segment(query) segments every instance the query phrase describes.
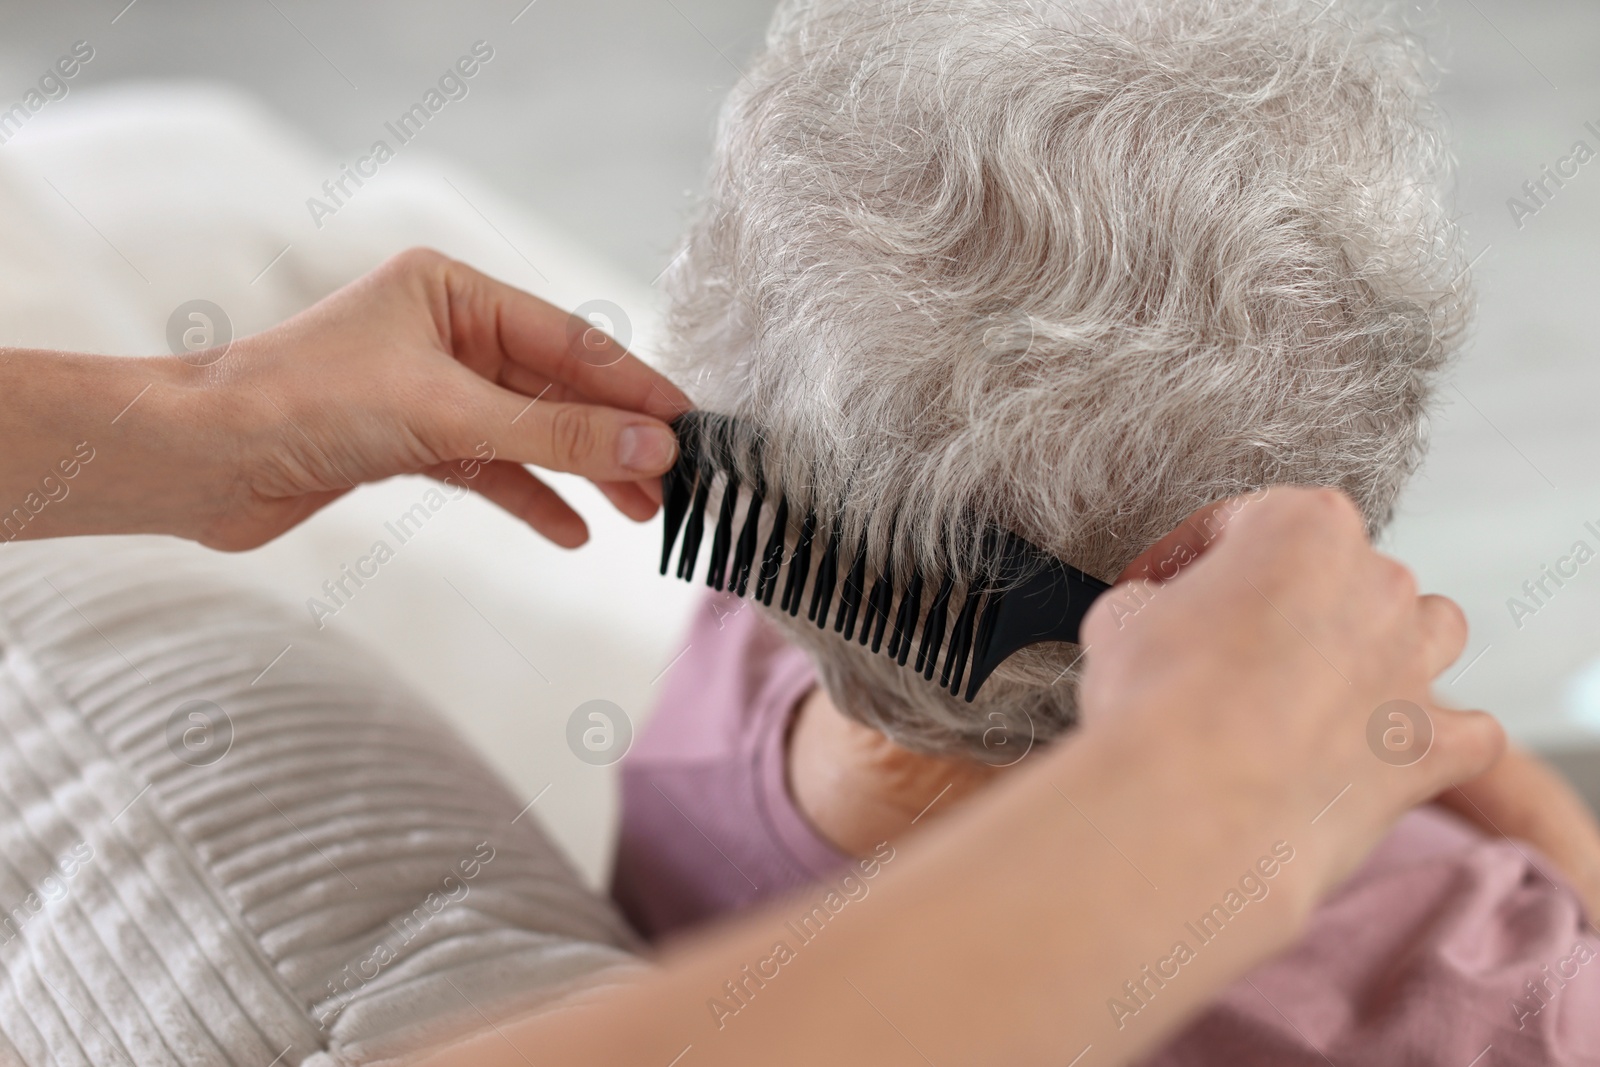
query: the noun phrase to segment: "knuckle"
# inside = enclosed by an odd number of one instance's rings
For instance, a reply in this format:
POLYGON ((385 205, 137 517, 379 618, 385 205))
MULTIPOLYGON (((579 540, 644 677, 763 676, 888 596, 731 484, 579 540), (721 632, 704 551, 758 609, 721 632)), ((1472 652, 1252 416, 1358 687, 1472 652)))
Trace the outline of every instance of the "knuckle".
POLYGON ((1465 638, 1469 630, 1468 619, 1463 609, 1451 598, 1436 595, 1429 598, 1436 606, 1443 624, 1451 635, 1465 638))
POLYGON ((446 256, 436 250, 425 246, 414 246, 394 254, 383 264, 383 268, 398 273, 427 272, 448 261, 446 256))
POLYGON ((1318 569, 1331 575, 1336 572, 1351 573, 1349 568, 1361 566, 1360 560, 1372 552, 1364 516, 1354 501, 1345 492, 1331 487, 1291 487, 1283 491, 1281 511, 1274 525, 1278 534, 1283 535, 1296 546, 1290 554, 1301 558, 1321 561, 1318 569))
POLYGON ((1407 606, 1417 599, 1419 591, 1417 580, 1411 569, 1391 557, 1379 557, 1379 579, 1381 587, 1387 596, 1407 606))
POLYGON ((1365 532, 1365 518, 1356 502, 1344 491, 1335 487, 1319 486, 1306 491, 1306 501, 1308 508, 1318 520, 1334 527, 1357 528, 1365 532))
POLYGON ((582 409, 571 406, 561 406, 556 408, 550 419, 551 447, 553 456, 559 461, 567 463, 577 463, 589 457, 595 446, 595 432, 590 420, 582 409))
MULTIPOLYGON (((1340 490, 1323 486, 1286 486, 1273 486, 1268 492, 1263 503, 1259 510, 1263 521, 1281 531, 1294 531, 1312 535, 1319 541, 1336 534, 1343 534, 1353 527, 1364 529, 1364 522, 1354 502, 1340 490)), ((1251 516, 1241 515, 1242 520, 1251 516)))
POLYGON ((1441 711, 1433 717, 1437 727, 1434 745, 1454 773, 1450 776, 1458 782, 1476 776, 1497 762, 1505 753, 1508 743, 1504 728, 1494 716, 1484 711, 1475 709, 1466 711, 1441 711))

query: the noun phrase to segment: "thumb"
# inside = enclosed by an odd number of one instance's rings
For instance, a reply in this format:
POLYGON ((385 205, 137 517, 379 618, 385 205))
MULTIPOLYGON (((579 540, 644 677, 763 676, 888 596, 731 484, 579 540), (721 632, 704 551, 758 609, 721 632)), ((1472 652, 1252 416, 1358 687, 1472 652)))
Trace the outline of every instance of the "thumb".
POLYGON ((490 386, 485 424, 506 426, 506 431, 494 435, 500 459, 576 474, 597 481, 635 481, 664 474, 677 458, 677 436, 667 424, 649 415, 600 405, 542 400, 490 386))
POLYGON ((1460 710, 1432 704, 1426 711, 1432 734, 1428 750, 1416 766, 1415 780, 1411 789, 1413 803, 1420 803, 1451 787, 1476 778, 1493 766, 1505 752, 1507 742, 1504 728, 1491 714, 1477 710, 1460 710))

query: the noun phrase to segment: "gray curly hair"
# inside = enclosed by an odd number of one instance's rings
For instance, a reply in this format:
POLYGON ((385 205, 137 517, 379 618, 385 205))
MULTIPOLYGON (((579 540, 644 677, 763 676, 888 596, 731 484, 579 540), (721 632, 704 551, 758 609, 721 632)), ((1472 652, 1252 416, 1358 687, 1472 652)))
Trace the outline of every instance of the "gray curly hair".
MULTIPOLYGON (((1274 483, 1332 485, 1351 494, 1377 532, 1423 452, 1426 408, 1470 312, 1458 233, 1440 195, 1451 165, 1428 94, 1434 77, 1417 39, 1382 7, 1270 0, 880 0, 789 0, 778 7, 763 50, 730 95, 720 119, 710 194, 673 272, 666 364, 702 406, 759 425, 768 477, 870 539, 876 569, 886 554, 945 560, 963 588, 975 558, 967 532, 995 522, 1108 581, 1198 505, 1274 483)), ((811 655, 839 708, 915 750, 982 754, 997 711, 1048 739, 1075 722, 1075 647, 1039 645, 1007 660, 971 705, 835 633, 765 608, 811 655)))

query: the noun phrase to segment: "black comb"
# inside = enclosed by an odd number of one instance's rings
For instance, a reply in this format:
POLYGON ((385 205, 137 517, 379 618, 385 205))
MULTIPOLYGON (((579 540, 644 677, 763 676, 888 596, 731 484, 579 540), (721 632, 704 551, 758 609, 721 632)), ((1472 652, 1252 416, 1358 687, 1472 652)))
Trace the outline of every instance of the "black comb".
POLYGON ((999 664, 1021 648, 1041 642, 1078 642, 1082 618, 1109 584, 1057 559, 1010 531, 991 528, 982 537, 983 567, 970 588, 958 591, 951 577, 912 560, 907 585, 896 593, 891 546, 872 577, 864 531, 850 544, 837 515, 823 525, 813 510, 793 514, 782 488, 764 485, 757 439, 724 416, 694 410, 674 422, 680 449, 677 463, 663 478, 663 546, 659 570, 666 575, 681 530, 683 537, 675 574, 693 582, 713 488, 720 484, 720 498, 705 581, 709 587, 773 603, 792 527, 794 536, 779 606, 791 615, 800 613, 819 540, 822 553, 811 582, 807 618, 840 634, 906 665, 916 644, 914 670, 956 695, 970 702, 999 664), (771 504, 773 525, 758 554, 759 524, 766 505, 771 504), (742 484, 735 441, 750 449, 744 469, 751 481, 742 484), (749 497, 739 520, 740 495, 749 497), (930 587, 934 591, 924 613, 923 601, 930 587))

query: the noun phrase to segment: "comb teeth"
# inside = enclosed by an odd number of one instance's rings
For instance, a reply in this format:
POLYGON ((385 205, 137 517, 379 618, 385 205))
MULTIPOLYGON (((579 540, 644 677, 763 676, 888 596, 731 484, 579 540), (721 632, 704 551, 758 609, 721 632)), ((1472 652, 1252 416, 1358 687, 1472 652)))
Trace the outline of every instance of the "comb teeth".
POLYGON ((742 596, 746 594, 748 582, 755 556, 758 526, 763 499, 759 489, 753 491, 747 510, 745 520, 736 543, 729 588, 737 595, 742 596))
MULTIPOLYGON (((663 478, 663 515, 664 531, 663 546, 660 564, 660 574, 666 575, 672 551, 679 531, 689 510, 694 490, 695 474, 693 466, 681 459, 663 478)), ((678 576, 682 578, 682 567, 678 571, 678 576)))
POLYGON ((677 576, 686 580, 691 580, 704 530, 705 510, 711 483, 711 471, 700 471, 689 511, 688 520, 677 568, 677 576))
POLYGON ((814 514, 808 511, 803 520, 796 546, 789 563, 789 571, 781 607, 792 616, 797 615, 803 591, 810 569, 811 548, 815 533, 816 521, 814 514))
POLYGON ((722 493, 722 503, 717 508, 717 528, 710 538, 710 563, 706 567, 706 584, 721 592, 728 568, 728 551, 733 543, 733 510, 739 503, 739 478, 730 477, 722 493))
POLYGON ((923 637, 918 649, 915 669, 930 681, 934 676, 937 659, 943 640, 949 600, 953 591, 953 579, 947 576, 942 579, 923 625, 923 637))
POLYGON ((867 645, 869 640, 869 630, 871 630, 870 647, 875 653, 880 651, 893 595, 892 575, 889 566, 892 559, 887 561, 867 600, 866 613, 862 620, 858 639, 860 644, 867 645))
POLYGON ((866 563, 866 540, 863 532, 850 570, 845 581, 834 624, 835 632, 841 632, 846 640, 850 640, 854 635, 864 590, 866 563))
POLYGON ((960 684, 972 643, 974 622, 981 597, 980 592, 975 589, 968 592, 952 631, 950 648, 940 675, 939 684, 948 688, 953 695, 960 694, 960 684))
MULTIPOLYGON (((757 581, 755 596, 765 605, 770 606, 777 584, 777 578, 782 562, 788 514, 787 498, 780 496, 775 512, 772 529, 763 554, 757 581)), ((671 516, 664 516, 664 522, 672 522, 671 516)), ((665 574, 665 562, 661 571, 665 574)), ((670 551, 670 539, 667 546, 670 551)))
POLYGON ((815 621, 819 628, 825 628, 828 613, 837 582, 838 558, 840 532, 837 522, 833 528, 817 570, 810 606, 807 615, 808 620, 815 621))
POLYGON ((895 658, 898 665, 906 666, 915 626, 920 610, 924 578, 919 570, 913 570, 906 593, 896 618, 895 628, 887 651, 889 655, 895 658))
MULTIPOLYGON (((890 524, 888 545, 868 590, 870 555, 865 526, 850 546, 843 545, 843 516, 834 513, 812 583, 807 619, 826 629, 831 614, 834 631, 906 666, 914 642, 918 646, 913 669, 951 693, 972 701, 979 688, 1004 659, 1022 647, 1043 641, 1076 642, 1082 617, 1107 584, 1065 564, 1006 530, 988 530, 983 538, 984 571, 955 604, 954 578, 914 558, 904 560, 909 577, 896 604, 894 547, 900 517, 890 524), (938 582, 925 615, 921 609, 926 586, 938 582), (841 575, 841 555, 848 551, 848 569, 841 575), (955 618, 945 647, 947 623, 953 610, 955 618)), ((717 482, 721 490, 705 578, 708 586, 771 604, 777 594, 792 518, 799 520, 783 586, 779 609, 797 617, 811 576, 813 551, 821 522, 814 508, 791 509, 787 495, 763 480, 757 443, 750 442, 749 487, 742 487, 735 454, 736 427, 731 419, 692 411, 678 419, 679 459, 663 479, 663 546, 659 570, 665 575, 674 547, 679 547, 676 576, 692 582, 705 531, 708 504, 717 482), (770 498, 774 498, 770 531, 758 557, 759 528, 770 498), (742 522, 734 531, 740 495, 749 496, 742 522)))
POLYGON ((725 487, 718 511, 718 520, 714 531, 707 574, 707 584, 719 590, 723 590, 729 550, 732 542, 734 514, 739 494, 739 480, 735 475, 726 479, 725 487))

